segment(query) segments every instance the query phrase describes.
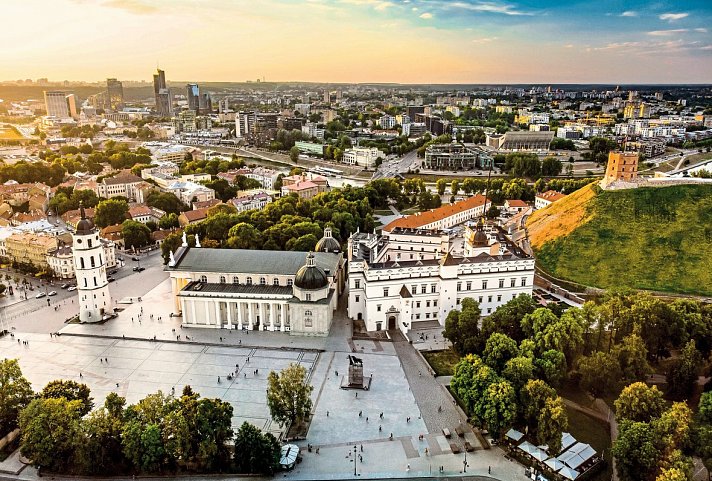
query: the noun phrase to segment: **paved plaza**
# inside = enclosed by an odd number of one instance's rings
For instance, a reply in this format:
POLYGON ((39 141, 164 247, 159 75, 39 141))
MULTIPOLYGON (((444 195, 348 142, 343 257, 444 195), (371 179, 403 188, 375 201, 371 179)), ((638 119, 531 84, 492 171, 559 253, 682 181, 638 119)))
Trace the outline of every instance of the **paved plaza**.
MULTIPOLYGON (((181 328, 181 318, 171 316, 174 307, 169 281, 156 272, 141 285, 127 285, 116 292, 121 310, 119 317, 99 325, 62 324, 76 304, 64 303, 58 310, 42 309, 13 321, 13 337, 0 338, 1 357, 18 358, 24 374, 38 391, 49 381, 61 378, 86 383, 91 389, 95 404, 100 406, 109 392, 117 392, 131 403, 159 390, 178 395, 187 384, 203 397, 216 397, 230 402, 234 409, 233 425, 236 429, 244 420, 278 436, 285 434, 270 418, 265 395, 268 373, 298 362, 309 371, 309 382, 314 386, 312 419, 306 439, 297 442, 303 449, 303 462, 284 476, 293 479, 335 479, 354 478, 354 463, 358 477, 373 478, 486 475, 491 468, 491 478, 511 480, 525 479, 523 467, 504 458, 501 449, 484 450, 467 424, 466 416, 453 402, 442 382, 432 375, 427 365, 408 341, 351 340, 351 324, 341 308, 336 314, 329 337, 292 336, 287 333, 192 328, 181 328), (341 389, 348 374, 348 354, 354 354, 363 360, 364 376, 371 378, 370 390, 341 389), (453 454, 450 442, 461 448, 467 440, 476 450, 467 454, 467 473, 463 473, 465 454, 453 454), (446 427, 454 434, 448 441, 441 432, 446 427), (466 431, 462 439, 454 433, 458 426, 466 431)), ((30 467, 21 473, 20 479, 34 479, 37 475, 30 467)))

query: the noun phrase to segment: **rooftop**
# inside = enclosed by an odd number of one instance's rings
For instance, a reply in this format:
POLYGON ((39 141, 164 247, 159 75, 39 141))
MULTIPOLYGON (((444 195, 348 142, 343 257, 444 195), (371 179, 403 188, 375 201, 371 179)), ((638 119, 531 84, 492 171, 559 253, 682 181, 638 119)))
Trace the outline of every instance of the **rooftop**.
POLYGON ((417 214, 397 219, 385 226, 383 230, 389 232, 396 228, 403 228, 416 229, 443 219, 477 207, 483 206, 485 202, 485 196, 478 194, 465 200, 461 201, 435 209, 417 214))

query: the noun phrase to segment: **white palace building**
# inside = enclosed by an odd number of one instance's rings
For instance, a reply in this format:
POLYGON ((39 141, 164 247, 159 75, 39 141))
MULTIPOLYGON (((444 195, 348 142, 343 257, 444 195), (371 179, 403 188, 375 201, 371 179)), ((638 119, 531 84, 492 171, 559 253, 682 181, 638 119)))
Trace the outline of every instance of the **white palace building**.
POLYGON ((464 245, 455 249, 448 234, 441 230, 412 229, 393 226, 381 235, 356 232, 349 238, 348 249, 349 291, 348 314, 350 319, 364 320, 368 331, 400 328, 404 332, 418 328, 418 323, 431 323, 435 321, 442 325, 451 310, 460 308, 461 299, 468 297, 478 301, 484 316, 493 312, 496 308, 522 293, 533 294, 534 258, 526 254, 511 242, 500 228, 481 224, 466 227, 464 245))
POLYGON ((184 236, 183 245, 171 257, 166 269, 170 275, 176 310, 181 313, 183 326, 213 328, 288 332, 299 335, 327 336, 339 296, 344 290, 346 278, 345 264, 338 241, 331 236, 331 230, 326 228, 324 237, 317 244, 315 253, 283 251, 201 248, 198 240, 195 247, 189 247, 184 236))

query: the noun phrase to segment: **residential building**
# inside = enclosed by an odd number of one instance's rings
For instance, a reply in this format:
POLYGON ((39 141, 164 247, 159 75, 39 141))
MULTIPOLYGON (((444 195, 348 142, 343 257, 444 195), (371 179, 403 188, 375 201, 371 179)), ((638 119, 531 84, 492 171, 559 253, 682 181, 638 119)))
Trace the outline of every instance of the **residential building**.
POLYGON ((554 202, 558 201, 567 195, 553 190, 550 190, 542 193, 536 194, 535 199, 535 209, 540 209, 546 207, 554 202))
POLYGON ((6 255, 11 262, 29 264, 41 271, 47 271, 49 267, 47 260, 47 255, 56 249, 58 244, 57 238, 51 235, 29 232, 14 232, 5 239, 5 249, 6 255))
POLYGON ((312 154, 321 157, 324 155, 324 151, 327 145, 325 144, 303 141, 296 141, 295 146, 303 153, 312 154))
POLYGON ((44 98, 46 111, 48 116, 55 117, 59 119, 73 118, 78 119, 78 112, 76 106, 76 99, 74 94, 61 91, 44 91, 44 98))
POLYGON ((301 127, 302 132, 313 138, 316 138, 323 141, 324 137, 325 130, 323 127, 319 127, 319 124, 312 122, 307 122, 301 127))
POLYGON ((124 96, 122 83, 115 78, 108 78, 107 81, 107 95, 106 95, 108 107, 111 110, 116 111, 121 110, 124 106, 124 96))
POLYGON ((448 144, 431 144, 426 148, 425 157, 423 164, 424 168, 435 170, 468 170, 474 168, 476 165, 479 153, 474 150, 469 148, 462 144, 456 143, 448 144))
POLYGON ((343 154, 342 162, 352 165, 358 165, 368 169, 375 168, 377 159, 385 157, 385 154, 376 147, 353 147, 344 151, 343 154))
POLYGON ((386 114, 379 118, 378 123, 382 129, 392 129, 395 127, 396 123, 396 118, 393 116, 386 114))
MULTIPOLYGON (((47 258, 48 265, 53 272, 55 277, 62 279, 71 279, 75 277, 74 263, 73 258, 73 250, 71 246, 66 244, 60 243, 57 249, 49 254, 47 258)), ((113 268, 117 266, 114 242, 99 237, 102 246, 104 257, 106 260, 105 268, 113 268)))
POLYGON ((211 200, 215 198, 215 190, 193 182, 179 181, 175 181, 166 187, 166 191, 170 192, 177 196, 181 201, 189 205, 197 201, 202 202, 211 200))
POLYGON ((294 193, 300 197, 306 199, 310 199, 318 194, 329 190, 328 180, 322 176, 310 173, 304 173, 300 175, 288 176, 282 179, 283 185, 281 191, 281 195, 285 196, 294 193))
POLYGON ((104 178, 101 183, 97 184, 97 195, 107 199, 120 196, 125 197, 131 201, 142 203, 144 202, 143 195, 143 190, 139 187, 146 183, 141 177, 137 176, 126 170, 113 177, 104 178))
POLYGON ((154 91, 155 105, 157 114, 162 117, 169 117, 173 114, 171 93, 167 86, 165 78, 165 73, 163 70, 157 69, 157 73, 153 75, 154 91))
POLYGON ((399 218, 386 225, 383 229, 384 232, 390 232, 397 228, 404 229, 437 230, 447 229, 456 225, 471 221, 483 216, 486 211, 491 205, 491 201, 481 194, 477 194, 467 199, 450 204, 431 210, 399 218))
POLYGON ((200 222, 207 218, 209 207, 201 208, 183 212, 178 216, 179 224, 183 229, 188 225, 200 222))
POLYGON ((265 192, 261 192, 253 194, 234 198, 227 201, 230 203, 236 208, 238 212, 241 212, 249 210, 260 210, 273 200, 271 196, 265 192))
POLYGON ((529 204, 523 200, 515 199, 509 199, 504 201, 504 209, 509 213, 513 214, 525 210, 529 208, 529 204))
POLYGON ((440 230, 429 230, 396 228, 382 235, 356 232, 348 240, 349 292, 348 315, 351 319, 364 321, 367 331, 374 331, 399 329, 405 333, 435 321, 444 326, 449 311, 461 308, 462 299, 471 298, 478 302, 484 315, 489 315, 500 306, 521 294, 531 294, 533 289, 534 259, 522 251, 509 240, 501 229, 494 227, 488 228, 488 234, 480 224, 474 234, 465 238, 467 255, 450 252, 449 235, 440 230))
POLYGON ((339 295, 343 292, 346 276, 344 259, 342 253, 324 252, 309 253, 286 251, 190 248, 184 238, 184 244, 172 256, 166 268, 170 276, 176 311, 181 313, 183 328, 195 327, 286 332, 294 335, 328 336, 339 295))
POLYGON ((243 174, 248 178, 258 181, 264 189, 269 190, 274 190, 274 185, 279 177, 280 173, 279 171, 263 167, 258 167, 253 168, 249 173, 243 174))
POLYGON ((149 222, 153 222, 158 223, 162 217, 167 213, 160 209, 142 204, 130 206, 128 214, 132 220, 145 224, 149 222))

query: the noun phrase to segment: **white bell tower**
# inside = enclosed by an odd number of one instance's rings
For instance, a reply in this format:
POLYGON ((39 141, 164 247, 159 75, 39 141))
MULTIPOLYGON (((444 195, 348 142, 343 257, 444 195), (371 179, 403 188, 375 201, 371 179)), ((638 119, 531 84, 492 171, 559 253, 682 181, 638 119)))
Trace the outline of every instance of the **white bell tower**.
POLYGON ((112 314, 113 310, 106 272, 106 261, 99 235, 92 221, 87 219, 84 208, 80 205, 81 219, 77 224, 76 232, 73 236, 73 255, 79 301, 79 317, 81 323, 92 323, 101 321, 106 314, 112 314))

